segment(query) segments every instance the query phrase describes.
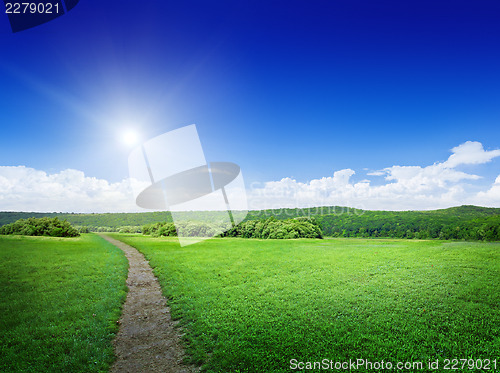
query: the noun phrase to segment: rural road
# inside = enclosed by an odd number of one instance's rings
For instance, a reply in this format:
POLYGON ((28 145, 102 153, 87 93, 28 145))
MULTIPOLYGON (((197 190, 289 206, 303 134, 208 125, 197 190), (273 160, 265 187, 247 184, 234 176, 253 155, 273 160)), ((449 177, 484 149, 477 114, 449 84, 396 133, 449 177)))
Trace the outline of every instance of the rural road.
POLYGON ((114 348, 117 359, 109 371, 113 373, 146 373, 150 372, 173 373, 190 373, 199 371, 198 367, 182 364, 184 351, 180 343, 179 329, 175 327, 177 323, 171 319, 169 308, 163 295, 158 281, 144 256, 134 248, 122 242, 101 233, 101 237, 121 249, 125 254, 129 262, 129 268, 127 284, 129 290, 124 304, 118 333, 114 341, 114 348))

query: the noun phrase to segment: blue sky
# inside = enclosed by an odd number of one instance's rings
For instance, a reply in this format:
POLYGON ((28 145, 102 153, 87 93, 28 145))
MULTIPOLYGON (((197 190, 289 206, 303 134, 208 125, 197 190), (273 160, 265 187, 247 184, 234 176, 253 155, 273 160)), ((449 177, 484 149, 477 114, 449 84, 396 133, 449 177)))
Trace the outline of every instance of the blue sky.
MULTIPOLYGON (((55 193, 44 195, 48 205, 40 205, 35 187, 22 184, 27 172, 57 179, 56 185, 63 186, 61 172, 69 169, 81 172, 88 178, 116 186, 128 177, 127 158, 131 149, 119 141, 124 131, 133 127, 144 140, 195 122, 208 160, 235 162, 241 166, 250 196, 279 193, 293 180, 293 197, 288 201, 272 196, 254 207, 324 203, 394 209, 436 208, 469 202, 500 207, 500 198, 495 183, 500 173, 500 159, 495 151, 500 148, 500 3, 496 1, 260 1, 149 1, 144 4, 125 0, 82 0, 72 11, 53 21, 13 35, 6 16, 0 17, 0 167, 11 167, 1 172, 0 209, 49 209, 50 198, 54 198, 54 209, 86 210, 84 204, 67 207, 55 193), (405 181, 407 191, 435 177, 436 183, 418 195, 409 194, 392 185, 398 198, 373 190, 360 199, 359 194, 331 193, 340 176, 349 174, 347 188, 369 180, 369 189, 405 181), (446 178, 443 173, 427 175, 432 165, 446 163, 456 147, 461 155, 468 151, 468 160, 453 165, 452 171, 478 177, 446 178), (393 176, 394 167, 419 167, 423 172, 410 175, 412 182, 393 176), (298 203, 298 192, 323 194, 320 200, 309 197, 298 203), (455 189, 454 198, 442 197, 455 189), (334 172, 343 171, 334 182, 334 172), (400 199, 401 204, 384 202, 400 199), (323 186, 313 187, 324 179, 323 186)), ((115 205, 93 205, 92 210, 120 210, 118 199, 115 205)))

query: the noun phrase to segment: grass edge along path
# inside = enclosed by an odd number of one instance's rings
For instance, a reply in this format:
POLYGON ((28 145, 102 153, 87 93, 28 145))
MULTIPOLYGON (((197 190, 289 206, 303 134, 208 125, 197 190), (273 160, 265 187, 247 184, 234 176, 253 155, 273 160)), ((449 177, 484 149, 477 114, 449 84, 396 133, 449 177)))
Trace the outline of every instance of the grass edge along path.
POLYGON ((206 372, 290 372, 290 360, 307 361, 320 361, 325 358, 340 361, 361 358, 372 361, 425 362, 439 360, 441 368, 446 359, 497 359, 497 365, 500 355, 500 243, 471 243, 465 242, 382 239, 277 240, 237 239, 212 239, 193 245, 180 248, 175 239, 145 237, 138 235, 115 234, 114 236, 138 248, 149 260, 169 301, 173 318, 179 319, 186 332, 185 340, 194 359, 206 372))
POLYGON ((119 322, 120 326, 118 334, 113 342, 117 359, 111 368, 110 373, 162 372, 160 373, 196 373, 200 368, 182 364, 184 357, 184 350, 180 343, 180 329, 175 326, 179 323, 172 320, 158 281, 144 256, 136 249, 122 242, 101 233, 103 238, 123 251, 129 262, 129 269, 127 281, 128 293, 119 322))
POLYGON ((0 236, 0 294, 0 372, 106 372, 114 359, 112 341, 118 329, 117 323, 126 294, 127 260, 121 251, 95 234, 85 234, 77 238, 30 237, 22 236, 0 236))

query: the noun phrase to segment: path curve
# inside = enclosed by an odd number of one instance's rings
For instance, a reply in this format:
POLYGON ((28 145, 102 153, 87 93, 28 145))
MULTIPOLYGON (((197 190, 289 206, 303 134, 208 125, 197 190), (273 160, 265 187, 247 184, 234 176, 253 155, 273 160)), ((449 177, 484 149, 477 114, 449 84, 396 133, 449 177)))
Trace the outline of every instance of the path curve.
POLYGON ((122 250, 125 254, 129 262, 129 269, 127 283, 129 290, 123 307, 119 330, 113 343, 117 359, 109 371, 113 373, 146 373, 150 372, 173 373, 191 373, 200 371, 198 367, 181 364, 185 354, 180 342, 180 330, 174 326, 178 323, 171 319, 170 310, 163 295, 158 281, 144 256, 136 249, 122 242, 102 234, 100 236, 122 250))

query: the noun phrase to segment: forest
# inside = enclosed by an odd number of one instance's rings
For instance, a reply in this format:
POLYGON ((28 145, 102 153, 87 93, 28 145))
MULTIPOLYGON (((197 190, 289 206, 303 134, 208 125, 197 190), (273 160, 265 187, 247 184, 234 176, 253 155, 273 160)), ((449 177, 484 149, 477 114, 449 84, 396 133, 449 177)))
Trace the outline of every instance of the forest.
MULTIPOLYGON (((272 218, 276 221, 285 221, 301 217, 312 218, 319 227, 324 237, 386 237, 415 239, 448 239, 490 241, 500 241, 500 208, 490 208, 466 205, 445 209, 422 211, 371 211, 338 206, 250 211, 244 221, 238 226, 226 232, 225 236, 234 235, 243 237, 247 235, 247 228, 272 218)), ((87 214, 8 212, 0 212, 0 226, 31 217, 55 217, 69 222, 81 232, 94 231, 117 231, 133 233, 142 231, 144 226, 160 222, 165 223, 173 223, 170 212, 121 213, 87 214)), ((195 220, 204 221, 205 212, 185 212, 195 220)), ((291 230, 284 227, 280 236, 289 234, 291 230)))

